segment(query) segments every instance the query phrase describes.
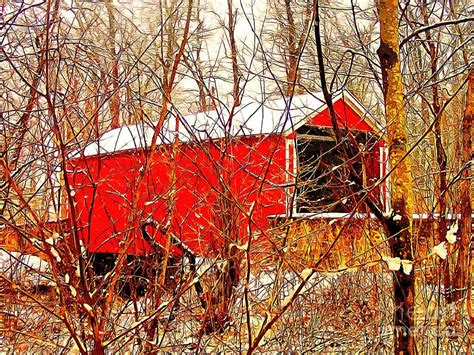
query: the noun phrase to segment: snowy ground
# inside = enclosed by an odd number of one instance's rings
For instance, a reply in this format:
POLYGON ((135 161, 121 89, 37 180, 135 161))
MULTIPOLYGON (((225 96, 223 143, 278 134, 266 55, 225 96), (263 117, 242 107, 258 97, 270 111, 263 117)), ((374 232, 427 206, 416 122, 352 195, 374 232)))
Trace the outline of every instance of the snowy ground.
MULTIPOLYGON (((173 299, 170 293, 161 294, 158 300, 149 294, 134 301, 121 298, 115 300, 107 321, 111 339, 120 334, 126 334, 108 346, 110 352, 122 353, 143 351, 144 347, 165 351, 243 352, 249 347, 249 329, 253 340, 271 318, 275 316, 288 302, 302 280, 302 274, 273 267, 264 269, 252 268, 246 289, 246 274, 241 275, 240 283, 234 293, 235 301, 231 310, 231 320, 223 332, 205 334, 201 333, 203 311, 192 287, 181 295, 178 306, 173 307, 173 299), (139 325, 153 313, 157 313, 156 335, 150 338, 139 325)), ((357 272, 315 273, 289 308, 264 336, 259 344, 259 350, 293 352, 368 352, 387 353, 391 352, 392 335, 391 324, 392 305, 390 297, 391 278, 389 273, 357 272)), ((11 330, 0 332, 0 351, 73 352, 77 350, 64 324, 47 312, 44 307, 60 315, 61 303, 55 293, 55 285, 50 274, 49 264, 36 257, 1 251, 0 257, 2 308, 1 328, 11 330), (25 296, 19 289, 26 291, 31 297, 25 296)), ((419 317, 419 338, 426 350, 436 345, 436 331, 440 332, 441 349, 459 350, 460 341, 449 335, 448 322, 435 316, 441 314, 448 319, 447 308, 434 302, 439 291, 436 286, 425 286, 419 290, 419 304, 429 305, 419 317)), ((71 318, 77 317, 74 322, 77 331, 87 344, 92 334, 90 326, 75 304, 67 304, 71 318)), ((209 269, 209 262, 203 269, 209 269)))

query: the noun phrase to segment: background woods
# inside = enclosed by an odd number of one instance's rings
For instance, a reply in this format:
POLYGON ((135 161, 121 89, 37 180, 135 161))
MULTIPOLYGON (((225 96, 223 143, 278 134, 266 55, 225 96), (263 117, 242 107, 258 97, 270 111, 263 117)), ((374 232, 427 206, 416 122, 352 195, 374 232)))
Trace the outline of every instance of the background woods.
POLYGON ((0 349, 7 351, 121 352, 134 351, 279 351, 472 352, 474 321, 472 298, 472 148, 473 84, 472 25, 474 8, 466 1, 309 1, 305 0, 231 1, 192 0, 118 1, 2 1, 0 12, 0 349))

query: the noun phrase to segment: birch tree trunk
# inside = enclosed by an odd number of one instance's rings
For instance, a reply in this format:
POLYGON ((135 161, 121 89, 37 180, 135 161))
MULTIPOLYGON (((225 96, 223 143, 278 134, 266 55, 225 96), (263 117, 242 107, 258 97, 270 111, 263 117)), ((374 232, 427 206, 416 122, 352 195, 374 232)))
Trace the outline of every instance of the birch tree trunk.
MULTIPOLYGON (((408 140, 407 124, 404 103, 402 78, 400 68, 398 33, 398 0, 380 0, 378 4, 380 27, 380 45, 378 52, 381 64, 389 146, 389 155, 390 163, 394 170, 391 177, 392 192, 391 196, 392 214, 387 220, 388 237, 390 242, 392 257, 398 257, 403 260, 413 260, 412 249, 412 223, 413 193, 410 156, 406 156, 408 140)), ((394 272, 393 282, 395 306, 394 325, 394 353, 415 354, 415 346, 413 333, 414 319, 414 275, 412 271, 407 275, 401 270, 394 272)))

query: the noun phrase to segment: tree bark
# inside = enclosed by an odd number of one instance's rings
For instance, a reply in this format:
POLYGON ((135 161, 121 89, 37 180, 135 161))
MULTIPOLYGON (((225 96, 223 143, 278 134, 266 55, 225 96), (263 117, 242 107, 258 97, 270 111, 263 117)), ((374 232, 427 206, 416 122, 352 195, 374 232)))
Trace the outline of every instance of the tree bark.
POLYGON ((459 246, 457 262, 455 272, 454 286, 455 290, 453 296, 454 301, 462 298, 469 283, 469 260, 472 256, 470 252, 472 240, 472 197, 471 193, 472 179, 470 172, 472 168, 472 155, 473 151, 472 142, 472 123, 474 115, 474 67, 469 74, 465 113, 462 122, 462 160, 464 164, 461 176, 460 196, 461 218, 459 228, 459 246))
POLYGON ((232 0, 227 0, 228 10, 229 26, 228 28, 230 45, 231 49, 232 68, 233 74, 233 93, 234 107, 240 105, 239 87, 240 79, 239 69, 237 61, 237 52, 234 33, 235 28, 235 24, 233 10, 232 0))
MULTIPOLYGON (((437 171, 438 182, 436 185, 435 196, 438 200, 437 205, 437 210, 439 214, 437 233, 435 237, 435 245, 445 240, 447 232, 448 222, 446 218, 447 203, 446 199, 447 181, 447 156, 443 144, 442 118, 443 114, 441 110, 441 100, 439 91, 438 76, 438 64, 439 38, 438 38, 436 47, 431 35, 430 29, 426 29, 425 34, 427 44, 425 48, 429 54, 432 79, 432 83, 431 87, 432 93, 432 106, 434 117, 434 131, 436 158, 438 173, 437 171)), ((450 261, 448 257, 442 264, 443 281, 446 292, 446 300, 452 303, 451 280, 451 276, 450 261)), ((421 9, 425 26, 429 26, 428 11, 428 6, 426 0, 422 0, 421 9)))
POLYGON ((285 92, 287 96, 291 96, 298 92, 298 88, 300 88, 300 83, 301 77, 299 69, 300 56, 304 48, 307 32, 311 17, 312 9, 311 1, 306 1, 305 16, 299 37, 298 35, 290 0, 285 0, 285 5, 286 19, 288 23, 288 45, 287 49, 288 55, 288 59, 286 73, 286 88, 285 92))
MULTIPOLYGON (((380 45, 378 52, 381 64, 383 89, 385 104, 389 145, 389 157, 391 165, 395 168, 391 176, 392 193, 391 200, 393 211, 387 222, 387 228, 392 256, 407 260, 413 260, 412 249, 412 221, 413 193, 410 156, 406 156, 408 140, 407 123, 404 105, 403 86, 400 68, 398 33, 398 0, 380 0, 378 4, 380 27, 380 45)), ((414 272, 407 275, 400 270, 394 272, 393 282, 395 307, 394 324, 394 353, 412 354, 416 352, 413 333, 414 319, 414 272)))
POLYGON ((108 13, 109 21, 109 39, 109 48, 110 54, 112 58, 111 83, 110 110, 111 116, 111 129, 118 128, 120 124, 119 120, 120 108, 119 85, 119 70, 118 58, 115 47, 117 28, 117 24, 114 13, 115 8, 111 0, 106 0, 105 5, 108 13))

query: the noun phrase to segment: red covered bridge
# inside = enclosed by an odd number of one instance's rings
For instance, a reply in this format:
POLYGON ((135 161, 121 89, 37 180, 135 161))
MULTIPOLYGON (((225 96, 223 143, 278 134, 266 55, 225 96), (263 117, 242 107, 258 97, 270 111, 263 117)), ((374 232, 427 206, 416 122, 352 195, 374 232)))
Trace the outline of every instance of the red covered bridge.
MULTIPOLYGON (((214 111, 185 116, 172 111, 160 131, 157 149, 152 156, 149 148, 155 126, 144 124, 122 127, 105 133, 100 139, 70 158, 68 177, 72 185, 78 225, 83 240, 92 253, 117 253, 124 250, 131 254, 142 254, 150 248, 142 237, 141 226, 152 218, 160 228, 150 230, 159 244, 165 245, 163 233, 170 232, 196 252, 206 254, 223 245, 223 241, 234 242, 265 235, 269 228, 271 216, 316 213, 331 213, 336 217, 350 211, 356 203, 357 196, 344 192, 349 183, 346 165, 336 144, 327 107, 319 93, 263 102, 245 101, 232 112, 214 111)), ((371 117, 350 93, 344 92, 333 99, 340 126, 349 132, 361 152, 355 164, 365 184, 371 185, 385 174, 385 151, 381 138, 382 132, 371 117)), ((377 193, 383 202, 385 193, 377 189, 377 193)))

